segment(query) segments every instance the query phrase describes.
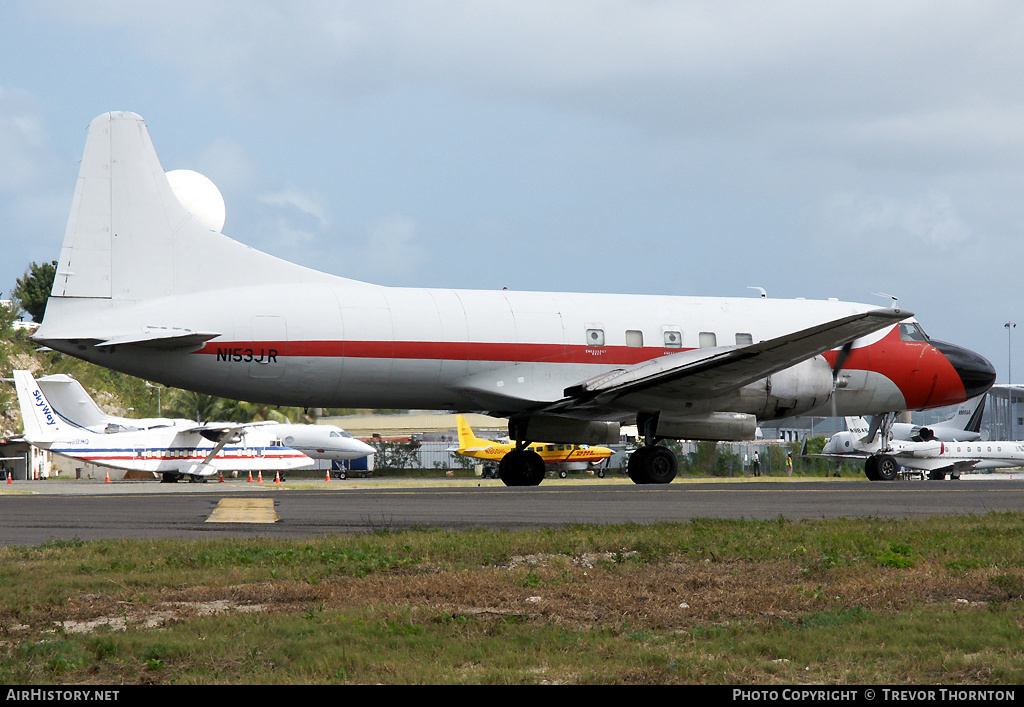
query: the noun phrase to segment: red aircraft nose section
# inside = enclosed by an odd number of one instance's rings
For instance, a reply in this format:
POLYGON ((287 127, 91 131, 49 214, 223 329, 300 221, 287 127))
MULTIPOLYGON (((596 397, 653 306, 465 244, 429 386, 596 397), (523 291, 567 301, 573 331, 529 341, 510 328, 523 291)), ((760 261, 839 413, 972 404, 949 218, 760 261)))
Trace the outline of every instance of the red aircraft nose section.
POLYGON ((885 376, 898 386, 903 395, 908 410, 918 410, 958 404, 987 391, 995 383, 996 371, 989 361, 973 351, 941 341, 902 341, 897 327, 881 340, 863 350, 867 354, 868 364, 865 368, 885 376))

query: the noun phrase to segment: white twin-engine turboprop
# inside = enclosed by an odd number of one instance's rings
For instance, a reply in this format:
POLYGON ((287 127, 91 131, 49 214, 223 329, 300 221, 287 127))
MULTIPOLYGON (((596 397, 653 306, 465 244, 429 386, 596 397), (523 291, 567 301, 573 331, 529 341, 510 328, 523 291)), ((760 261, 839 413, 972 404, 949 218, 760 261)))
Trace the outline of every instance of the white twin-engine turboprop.
POLYGON ((619 424, 636 424, 647 442, 629 458, 629 475, 638 483, 666 483, 676 476, 676 458, 658 439, 753 439, 758 421, 803 414, 861 415, 953 405, 987 390, 996 375, 990 363, 973 352, 927 338, 908 312, 840 301, 790 300, 397 288, 377 286, 308 269, 259 252, 220 234, 216 198, 190 198, 171 187, 140 116, 124 112, 103 114, 91 124, 51 297, 36 340, 57 350, 150 380, 219 396, 284 405, 432 409, 487 413, 509 418, 509 434, 518 444, 501 462, 500 477, 509 485, 535 485, 544 477, 544 461, 527 446, 530 441, 601 444, 618 441, 619 424))
POLYGON ((257 424, 219 423, 190 423, 106 433, 98 432, 73 424, 56 412, 28 371, 14 370, 14 378, 24 425, 24 438, 30 443, 58 454, 103 466, 126 470, 150 472, 168 482, 186 478, 192 481, 203 480, 219 472, 254 471, 282 472, 311 465, 312 461, 307 455, 285 446, 277 435, 262 428, 257 424))
MULTIPOLYGON (((179 418, 126 418, 109 415, 103 412, 78 381, 63 373, 38 378, 36 382, 53 410, 61 417, 72 425, 95 432, 112 433, 170 427, 195 428, 197 422, 179 418)), ((301 452, 311 458, 343 461, 363 458, 375 452, 372 446, 359 440, 335 425, 276 422, 260 422, 263 431, 276 436, 285 446, 301 452)))

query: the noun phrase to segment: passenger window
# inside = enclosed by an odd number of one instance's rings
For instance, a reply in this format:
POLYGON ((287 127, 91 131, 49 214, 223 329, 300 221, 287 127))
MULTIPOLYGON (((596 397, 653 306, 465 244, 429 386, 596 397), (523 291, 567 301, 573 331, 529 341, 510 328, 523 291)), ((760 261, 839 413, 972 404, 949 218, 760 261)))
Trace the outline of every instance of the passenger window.
POLYGON ((643 347, 643 335, 642 331, 636 330, 627 330, 625 334, 626 342, 627 347, 633 347, 638 348, 643 347))
POLYGON ((666 330, 664 333, 664 344, 665 348, 681 348, 682 340, 681 332, 676 330, 666 330))
POLYGON ((717 346, 717 338, 715 333, 711 332, 699 332, 699 346, 702 348, 717 346))
POLYGON ((588 329, 586 333, 586 341, 588 346, 605 346, 605 341, 604 333, 603 329, 588 329))
POLYGON ((752 345, 753 341, 751 333, 736 333, 735 338, 736 345, 741 346, 745 346, 752 345))

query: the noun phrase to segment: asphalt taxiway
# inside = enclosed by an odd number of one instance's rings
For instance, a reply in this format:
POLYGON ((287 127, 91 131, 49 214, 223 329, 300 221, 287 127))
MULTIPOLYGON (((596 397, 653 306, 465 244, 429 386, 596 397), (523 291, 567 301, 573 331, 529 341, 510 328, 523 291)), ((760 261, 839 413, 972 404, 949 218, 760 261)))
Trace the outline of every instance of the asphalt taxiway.
POLYGON ((162 484, 154 482, 24 481, 0 486, 0 545, 33 545, 56 539, 264 537, 291 538, 417 527, 457 529, 471 528, 522 529, 577 524, 608 524, 686 521, 699 517, 741 519, 866 517, 901 518, 1024 510, 1024 479, 994 474, 981 480, 944 481, 903 480, 889 483, 839 479, 797 480, 678 481, 666 486, 641 486, 615 479, 548 480, 538 487, 505 487, 500 481, 447 479, 419 480, 298 481, 251 483, 241 480, 200 484, 162 484))

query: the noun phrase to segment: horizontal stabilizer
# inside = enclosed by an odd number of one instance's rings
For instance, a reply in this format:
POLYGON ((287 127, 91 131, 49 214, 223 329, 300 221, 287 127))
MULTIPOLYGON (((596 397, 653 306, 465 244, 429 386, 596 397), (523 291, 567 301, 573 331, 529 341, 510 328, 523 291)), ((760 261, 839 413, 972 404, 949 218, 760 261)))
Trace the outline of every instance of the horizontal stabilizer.
POLYGON ((199 332, 188 329, 169 327, 146 327, 143 331, 109 338, 95 345, 98 347, 131 344, 162 348, 182 348, 198 346, 211 339, 218 337, 221 333, 209 332, 199 332))

